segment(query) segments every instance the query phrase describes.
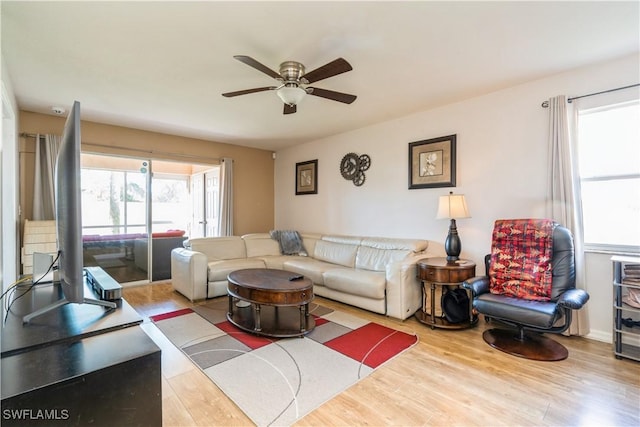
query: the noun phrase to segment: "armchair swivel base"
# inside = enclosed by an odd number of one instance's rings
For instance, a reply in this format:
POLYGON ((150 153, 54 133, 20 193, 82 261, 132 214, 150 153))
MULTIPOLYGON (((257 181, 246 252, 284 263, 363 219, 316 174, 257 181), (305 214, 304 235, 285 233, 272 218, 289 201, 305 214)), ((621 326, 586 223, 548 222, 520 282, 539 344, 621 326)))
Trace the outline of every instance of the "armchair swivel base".
POLYGON ((532 360, 543 361, 559 361, 568 358, 568 350, 561 344, 539 333, 533 332, 529 332, 525 333, 523 329, 517 330, 493 328, 484 331, 483 336, 484 341, 492 347, 512 355, 532 360))

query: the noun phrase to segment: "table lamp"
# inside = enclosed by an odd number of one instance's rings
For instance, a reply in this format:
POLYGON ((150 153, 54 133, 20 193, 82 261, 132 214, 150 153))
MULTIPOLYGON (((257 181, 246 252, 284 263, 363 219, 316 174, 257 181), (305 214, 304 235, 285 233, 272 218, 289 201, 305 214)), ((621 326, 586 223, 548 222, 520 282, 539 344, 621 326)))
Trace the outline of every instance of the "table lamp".
POLYGON ((470 217, 464 196, 460 194, 455 195, 451 191, 448 195, 439 197, 438 211, 436 219, 442 219, 446 218, 451 220, 448 235, 445 241, 445 249, 447 256, 447 262, 452 263, 458 260, 461 249, 461 242, 457 232, 456 219, 466 218, 470 217))

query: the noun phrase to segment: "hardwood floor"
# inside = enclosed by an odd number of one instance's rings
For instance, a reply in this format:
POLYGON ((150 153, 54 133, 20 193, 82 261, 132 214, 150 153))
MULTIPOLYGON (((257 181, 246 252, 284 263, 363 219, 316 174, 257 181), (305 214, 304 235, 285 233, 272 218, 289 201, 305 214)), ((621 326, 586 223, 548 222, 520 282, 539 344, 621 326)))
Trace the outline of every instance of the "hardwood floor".
MULTIPOLYGON (((358 425, 436 426, 460 425, 465 426, 562 426, 569 425, 640 426, 640 363, 614 358, 611 345, 578 337, 552 336, 569 349, 569 358, 559 362, 535 362, 511 356, 491 348, 482 339, 482 331, 488 327, 482 319, 474 329, 455 331, 433 330, 412 318, 403 322, 318 297, 316 302, 401 330, 417 333, 420 342, 401 356, 392 360, 346 391, 326 403, 300 420, 297 426, 358 425)), ((124 289, 124 297, 146 319, 143 328, 162 347, 163 397, 163 426, 221 426, 252 425, 251 421, 194 365, 160 333, 147 317, 151 315, 191 306, 188 300, 172 290, 171 284, 155 284, 124 289)))

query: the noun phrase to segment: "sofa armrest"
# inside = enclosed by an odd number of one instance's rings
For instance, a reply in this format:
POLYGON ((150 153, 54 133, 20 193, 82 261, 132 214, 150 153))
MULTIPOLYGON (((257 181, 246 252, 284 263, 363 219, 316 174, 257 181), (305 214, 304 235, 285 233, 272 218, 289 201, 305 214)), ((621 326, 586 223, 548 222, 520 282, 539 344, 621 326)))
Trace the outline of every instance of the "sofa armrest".
POLYGON ((477 276, 466 280, 462 283, 462 287, 466 289, 471 290, 473 297, 489 292, 489 277, 485 276, 477 276))
POLYGON ((421 284, 417 277, 417 271, 416 262, 425 255, 419 256, 410 256, 401 261, 388 263, 386 267, 386 281, 387 315, 396 318, 403 320, 413 315, 422 305, 422 293, 421 284))
POLYGON ((208 261, 207 257, 203 253, 183 248, 176 248, 171 251, 171 279, 173 288, 185 296, 192 301, 207 298, 207 283, 208 261))

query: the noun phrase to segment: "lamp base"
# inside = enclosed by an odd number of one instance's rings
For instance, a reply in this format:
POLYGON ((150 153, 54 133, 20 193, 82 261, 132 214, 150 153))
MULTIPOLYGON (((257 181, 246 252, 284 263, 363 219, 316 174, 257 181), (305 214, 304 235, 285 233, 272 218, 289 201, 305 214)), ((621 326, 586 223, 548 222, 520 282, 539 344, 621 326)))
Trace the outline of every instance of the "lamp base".
POLYGON ((448 263, 452 263, 458 260, 461 252, 461 243, 460 239, 458 235, 455 219, 451 219, 451 221, 449 229, 449 233, 445 241, 445 251, 447 255, 446 259, 448 263))

